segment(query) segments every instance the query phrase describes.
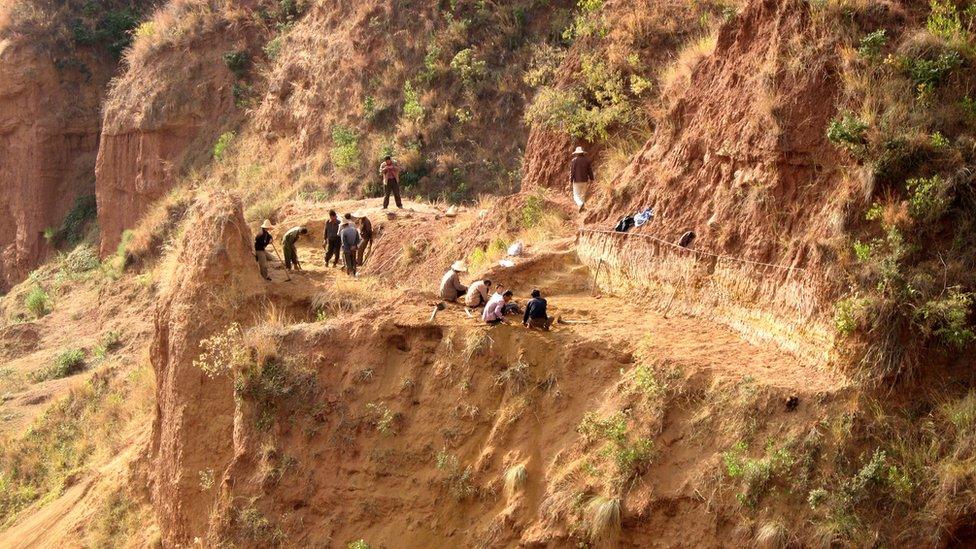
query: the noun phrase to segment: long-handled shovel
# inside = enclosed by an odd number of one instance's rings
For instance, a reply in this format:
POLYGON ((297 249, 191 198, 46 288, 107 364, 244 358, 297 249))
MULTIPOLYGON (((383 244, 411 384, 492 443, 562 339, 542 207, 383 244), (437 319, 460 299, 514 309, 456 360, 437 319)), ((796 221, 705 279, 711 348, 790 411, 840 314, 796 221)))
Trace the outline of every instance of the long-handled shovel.
MULTIPOLYGON (((274 249, 275 254, 278 258, 279 261, 282 262, 282 263, 284 267, 284 263, 275 246, 273 241, 272 240, 271 244, 273 251, 274 249)), ((286 281, 291 281, 290 275, 289 275, 287 266, 286 268, 285 266, 286 281)))

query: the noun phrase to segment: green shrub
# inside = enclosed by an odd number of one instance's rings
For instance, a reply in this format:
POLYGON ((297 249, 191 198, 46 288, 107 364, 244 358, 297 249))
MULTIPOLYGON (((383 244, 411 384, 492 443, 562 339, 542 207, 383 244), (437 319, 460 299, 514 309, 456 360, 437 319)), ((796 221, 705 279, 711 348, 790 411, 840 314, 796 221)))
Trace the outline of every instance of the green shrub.
POLYGON ((638 117, 640 110, 634 107, 634 90, 643 91, 638 83, 638 87, 631 86, 632 80, 596 56, 586 56, 581 61, 580 82, 568 89, 546 86, 542 86, 525 112, 526 123, 542 126, 593 142, 606 140, 614 130, 628 127, 643 120, 638 117))
POLYGON ((858 119, 852 115, 848 114, 840 118, 833 119, 829 125, 827 131, 827 139, 836 145, 852 148, 863 146, 866 142, 865 134, 868 128, 868 124, 858 119))
POLYGON ((377 114, 377 107, 375 98, 372 96, 366 96, 362 102, 362 106, 363 118, 368 121, 374 120, 377 114))
POLYGON ((473 469, 470 465, 462 468, 459 460, 456 456, 449 453, 446 448, 439 451, 435 457, 435 464, 437 469, 442 471, 446 474, 443 482, 449 491, 456 500, 461 501, 471 496, 475 493, 475 487, 473 483, 473 469))
POLYGON ((79 372, 85 368, 85 354, 83 349, 71 349, 60 353, 55 358, 54 362, 47 367, 33 373, 31 376, 32 382, 39 382, 54 379, 64 378, 79 372))
POLYGON ((743 442, 739 442, 730 449, 722 454, 722 460, 726 475, 731 479, 739 480, 741 492, 735 497, 743 504, 754 508, 767 492, 772 483, 787 477, 796 460, 785 446, 777 448, 771 443, 767 445, 765 453, 761 458, 750 458, 746 456, 748 445, 743 442))
POLYGON ((330 153, 333 164, 337 169, 343 170, 347 170, 356 168, 360 162, 359 137, 357 133, 352 129, 341 125, 335 125, 332 131, 333 146, 330 153))
POLYGON ((477 58, 475 52, 472 48, 466 48, 459 51, 454 57, 450 63, 450 67, 459 77, 465 85, 470 86, 487 74, 487 65, 485 61, 477 58))
POLYGON ((583 436, 585 441, 602 443, 598 455, 609 459, 613 467, 609 480, 619 487, 640 473, 653 456, 654 452, 653 440, 639 436, 632 440, 627 425, 627 416, 622 412, 618 412, 602 420, 595 412, 587 412, 576 430, 583 436))
POLYGON ((923 331, 932 333, 948 346, 960 349, 965 347, 976 339, 973 328, 968 321, 970 310, 976 294, 964 292, 957 288, 951 288, 945 296, 928 301, 918 308, 915 314, 915 320, 923 326, 923 331))
POLYGON ((93 349, 93 353, 96 358, 103 359, 111 352, 120 347, 121 341, 121 335, 118 331, 110 330, 103 336, 97 346, 93 349))
POLYGON ((363 539, 359 539, 348 543, 347 545, 347 549, 370 549, 370 545, 363 539))
POLYGON ((276 36, 267 42, 263 49, 266 56, 269 60, 273 60, 277 59, 281 51, 282 45, 282 36, 276 36))
POLYGON ((222 57, 225 64, 232 73, 239 78, 241 78, 245 76, 251 62, 250 56, 248 52, 243 50, 233 50, 224 53, 222 57))
MULTIPOLYGON (((136 27, 138 22, 138 14, 130 9, 119 9, 105 12, 94 24, 78 19, 72 25, 72 32, 74 40, 77 44, 87 46, 101 45, 111 53, 116 59, 120 58, 123 52, 130 44, 132 40, 133 31, 136 27)), ((97 4, 92 3, 93 9, 97 9, 97 4)))
POLYGON ((302 404, 308 402, 315 389, 316 376, 314 371, 300 366, 291 361, 274 356, 263 358, 260 363, 248 360, 237 370, 234 381, 235 394, 255 407, 258 428, 265 430, 271 427, 274 413, 288 404, 302 404))
POLYGON ((940 176, 936 175, 931 177, 911 179, 906 182, 906 188, 910 194, 909 199, 909 212, 912 217, 923 223, 931 223, 941 218, 947 211, 951 203, 950 188, 949 181, 940 176))
POLYGON ((869 60, 874 61, 879 58, 883 49, 887 43, 886 29, 880 29, 867 35, 862 38, 859 45, 858 52, 861 56, 869 60))
POLYGON ((534 194, 527 197, 520 211, 520 224, 522 228, 528 229, 534 227, 540 223, 544 215, 544 210, 545 202, 542 195, 534 194))
POLYGON ((870 302, 868 299, 855 296, 851 296, 840 301, 835 304, 834 321, 835 328, 838 334, 842 336, 851 336, 861 325, 865 310, 870 302))
POLYGON ((51 301, 48 293, 39 285, 35 285, 26 295, 24 303, 25 308, 36 318, 40 318, 48 314, 51 310, 51 301))
POLYGON ((950 148, 950 143, 947 137, 946 137, 940 132, 936 131, 930 135, 930 144, 933 149, 940 150, 944 150, 950 148))
POLYGON ((930 33, 934 35, 950 42, 966 36, 961 17, 957 7, 951 0, 932 0, 930 6, 931 10, 926 23, 926 26, 930 33))
POLYGON ((404 99, 403 115, 407 119, 418 123, 422 121, 425 115, 425 111, 423 106, 420 101, 419 93, 409 80, 404 85, 403 93, 404 99))
POLYGON ((962 65, 963 61, 959 53, 955 51, 945 51, 931 59, 902 57, 898 58, 896 64, 912 82, 915 88, 918 98, 924 102, 930 98, 935 89, 944 82, 953 71, 962 65))
POLYGON ((234 100, 235 106, 241 109, 248 108, 252 103, 254 95, 254 90, 253 86, 239 82, 235 82, 232 86, 232 93, 234 100))
POLYGON ((95 195, 81 195, 76 198, 71 209, 66 215, 59 228, 50 232, 45 231, 45 236, 50 243, 55 246, 74 246, 84 238, 86 226, 97 217, 97 204, 95 195))
POLYGON ((221 161, 224 157, 236 136, 235 132, 223 132, 218 138, 213 148, 213 158, 217 161, 221 161))

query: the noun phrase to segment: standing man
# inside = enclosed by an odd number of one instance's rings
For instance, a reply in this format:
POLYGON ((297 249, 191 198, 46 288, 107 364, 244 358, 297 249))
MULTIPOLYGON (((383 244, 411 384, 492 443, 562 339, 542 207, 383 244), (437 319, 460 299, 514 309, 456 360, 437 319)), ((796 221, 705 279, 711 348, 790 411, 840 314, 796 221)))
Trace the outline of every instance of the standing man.
POLYGON ((288 230, 284 235, 282 241, 285 269, 290 270, 293 268, 297 270, 302 270, 298 258, 296 244, 298 239, 303 235, 308 233, 307 227, 299 226, 288 230))
POLYGON ((582 147, 578 146, 574 151, 570 167, 571 172, 570 176, 571 189, 574 201, 579 208, 579 212, 583 212, 588 185, 595 180, 591 161, 582 147))
POLYGON ((340 230, 340 239, 345 267, 346 273, 354 277, 357 275, 356 253, 361 242, 361 238, 353 220, 352 215, 347 213, 344 217, 344 222, 340 230))
POLYGON ((501 294, 496 292, 490 299, 485 307, 482 317, 485 322, 490 325, 495 325, 505 323, 504 318, 504 314, 505 306, 512 300, 513 293, 510 289, 501 294))
POLYGON ((400 195, 399 180, 401 169, 399 163, 393 160, 391 156, 387 155, 381 165, 379 170, 384 182, 385 195, 383 205, 383 210, 388 208, 390 196, 393 194, 397 208, 401 209, 403 208, 400 195))
POLYGON ((259 265, 261 275, 265 280, 270 281, 271 279, 268 273, 268 262, 272 259, 265 248, 272 242, 273 238, 269 231, 273 226, 269 219, 265 219, 260 228, 260 233, 255 237, 254 252, 259 265))
POLYGON ((338 217, 334 209, 329 212, 329 220, 327 220, 325 226, 323 247, 327 249, 325 257, 325 264, 327 268, 331 257, 333 259, 333 267, 338 267, 340 248, 339 225, 338 217))
POLYGON ((532 299, 528 301, 523 318, 523 325, 531 329, 541 329, 545 331, 549 331, 552 321, 547 314, 547 302, 541 295, 540 290, 534 289, 531 293, 532 299))
POLYGON ((459 260, 453 263, 450 270, 446 272, 442 278, 439 289, 441 299, 450 302, 454 302, 467 292, 467 287, 460 283, 459 274, 468 271, 463 262, 459 260))
POLYGON ((353 216, 359 219, 359 232, 361 237, 361 241, 357 255, 357 265, 362 267, 365 257, 367 247, 370 247, 373 239, 373 231, 371 222, 366 216, 364 212, 360 211, 353 214, 353 216))

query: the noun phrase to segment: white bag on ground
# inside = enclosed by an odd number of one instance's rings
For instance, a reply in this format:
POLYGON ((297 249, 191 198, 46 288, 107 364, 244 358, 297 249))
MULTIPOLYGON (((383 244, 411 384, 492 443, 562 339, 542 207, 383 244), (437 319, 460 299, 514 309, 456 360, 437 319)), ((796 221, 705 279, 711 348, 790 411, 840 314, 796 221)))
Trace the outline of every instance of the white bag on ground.
POLYGON ((521 255, 524 249, 524 245, 523 245, 522 241, 517 241, 508 247, 507 256, 515 257, 521 255))

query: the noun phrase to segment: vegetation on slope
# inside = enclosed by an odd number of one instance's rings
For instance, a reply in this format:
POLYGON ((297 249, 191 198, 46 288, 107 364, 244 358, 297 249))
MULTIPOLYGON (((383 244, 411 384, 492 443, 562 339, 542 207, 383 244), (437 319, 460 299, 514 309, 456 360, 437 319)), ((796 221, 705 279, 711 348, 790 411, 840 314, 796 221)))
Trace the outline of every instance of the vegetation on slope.
POLYGON ((860 183, 867 201, 852 205, 850 228, 853 240, 837 257, 848 273, 851 295, 837 305, 836 322, 842 336, 852 336, 850 349, 866 377, 877 380, 912 376, 934 358, 929 351, 942 347, 951 356, 971 347, 975 339, 971 306, 976 296, 976 242, 972 238, 976 208, 973 170, 976 165, 976 113, 971 93, 976 82, 970 69, 976 61, 976 5, 934 0, 921 26, 898 25, 896 21, 865 19, 836 14, 846 39, 841 51, 844 90, 836 118, 826 130, 828 138, 852 156, 847 177, 860 183))

